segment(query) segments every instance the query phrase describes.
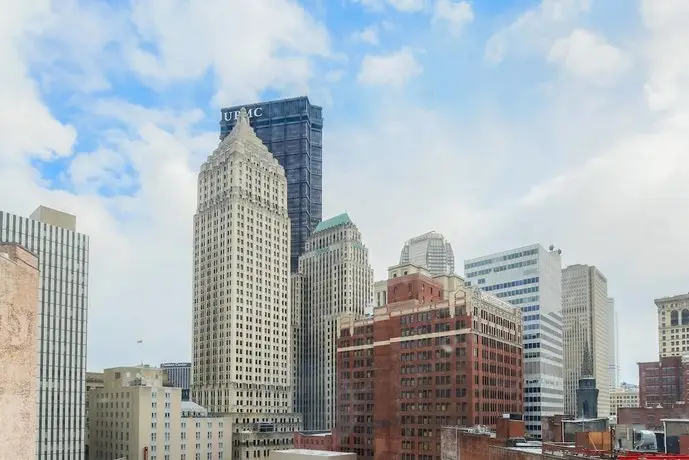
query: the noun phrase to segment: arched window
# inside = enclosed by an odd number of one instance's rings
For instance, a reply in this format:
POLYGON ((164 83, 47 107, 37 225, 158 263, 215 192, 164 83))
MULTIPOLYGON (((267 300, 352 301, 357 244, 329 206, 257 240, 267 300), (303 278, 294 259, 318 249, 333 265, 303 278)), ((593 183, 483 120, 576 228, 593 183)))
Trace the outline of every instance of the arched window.
POLYGON ((676 326, 679 324, 678 317, 678 311, 672 311, 671 314, 671 326, 676 326))
POLYGON ((681 319, 682 325, 689 325, 689 310, 687 309, 683 309, 681 315, 681 319))

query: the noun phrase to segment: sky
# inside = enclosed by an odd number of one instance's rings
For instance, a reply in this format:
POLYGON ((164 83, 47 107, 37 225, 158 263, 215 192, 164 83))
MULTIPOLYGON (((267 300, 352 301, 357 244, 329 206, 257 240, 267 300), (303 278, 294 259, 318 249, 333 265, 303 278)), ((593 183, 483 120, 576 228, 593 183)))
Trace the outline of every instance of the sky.
POLYGON ((384 279, 406 239, 433 229, 449 237, 459 261, 537 242, 562 248, 563 264, 595 264, 605 275, 618 312, 621 380, 638 381, 637 362, 658 359, 655 298, 689 292, 689 55, 684 48, 689 39, 689 2, 682 0, 499 0, 489 1, 425 0, 127 0, 91 1, 12 0, 3 6, 0 24, 0 209, 28 216, 40 203, 77 215, 77 228, 91 237, 88 370, 145 362, 188 361, 191 353, 192 220, 196 205, 196 177, 200 164, 218 144, 220 107, 305 94, 324 109, 324 218, 347 211, 362 232, 377 279, 384 279))

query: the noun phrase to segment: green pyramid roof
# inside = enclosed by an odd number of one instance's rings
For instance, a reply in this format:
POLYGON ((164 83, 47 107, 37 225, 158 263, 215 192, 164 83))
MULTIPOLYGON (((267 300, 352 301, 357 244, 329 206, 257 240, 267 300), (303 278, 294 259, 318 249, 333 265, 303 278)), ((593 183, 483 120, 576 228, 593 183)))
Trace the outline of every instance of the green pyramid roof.
POLYGON ((321 221, 317 226, 314 232, 319 232, 327 230, 334 227, 346 224, 351 223, 350 218, 346 212, 342 214, 338 215, 326 220, 321 221))

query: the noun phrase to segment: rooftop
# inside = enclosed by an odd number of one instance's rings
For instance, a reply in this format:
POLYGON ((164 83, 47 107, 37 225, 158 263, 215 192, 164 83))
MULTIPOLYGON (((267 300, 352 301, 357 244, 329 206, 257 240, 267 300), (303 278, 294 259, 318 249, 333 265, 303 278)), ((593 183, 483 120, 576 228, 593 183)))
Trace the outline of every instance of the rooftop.
POLYGON ((319 232, 327 230, 338 226, 347 224, 352 222, 347 213, 341 214, 320 222, 317 226, 314 232, 319 232))

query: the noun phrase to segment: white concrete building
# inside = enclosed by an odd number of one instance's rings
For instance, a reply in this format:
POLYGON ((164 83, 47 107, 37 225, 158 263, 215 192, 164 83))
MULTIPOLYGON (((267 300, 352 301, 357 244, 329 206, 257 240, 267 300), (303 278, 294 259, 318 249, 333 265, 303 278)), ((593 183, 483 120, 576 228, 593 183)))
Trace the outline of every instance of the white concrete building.
POLYGON ((290 287, 290 226, 287 207, 287 183, 283 169, 250 127, 246 111, 242 110, 236 125, 201 167, 198 178, 198 208, 194 218, 193 338, 192 371, 192 400, 212 412, 232 415, 235 444, 231 458, 249 458, 266 457, 270 449, 283 449, 293 444, 293 432, 301 428, 301 417, 293 412, 293 372, 292 321, 290 287))
POLYGON ((660 357, 677 356, 682 356, 689 355, 689 294, 681 294, 679 295, 655 299, 658 315, 658 325, 659 353, 660 357))
POLYGON ((89 391, 89 415, 90 439, 89 460, 107 460, 125 458, 129 460, 168 460, 231 459, 232 441, 232 422, 230 417, 220 417, 209 415, 206 409, 194 403, 181 400, 181 388, 162 386, 166 376, 164 370, 142 366, 105 369, 102 388, 94 388, 89 391))
POLYGON ((609 341, 609 387, 611 391, 619 387, 619 374, 620 370, 619 361, 618 322, 618 318, 614 298, 608 298, 608 305, 609 341))
POLYGON ((89 236, 76 232, 76 217, 41 205, 28 218, 0 211, 0 243, 18 243, 38 256, 40 279, 38 307, 39 314, 39 331, 38 358, 39 368, 38 397, 36 410, 38 414, 37 437, 38 460, 82 460, 84 456, 85 434, 85 388, 89 275, 89 236))
POLYGON ((407 241, 401 251, 399 264, 404 265, 409 263, 420 266, 428 270, 433 276, 450 275, 455 273, 455 257, 450 242, 441 234, 433 231, 413 238, 407 241))
POLYGON ((639 407, 639 388, 635 386, 636 387, 617 388, 610 391, 610 407, 609 411, 610 417, 617 417, 617 410, 620 408, 630 408, 639 407))
POLYGON ((582 361, 585 345, 589 348, 592 360, 593 372, 599 394, 598 399, 598 412, 601 417, 609 413, 609 393, 610 389, 609 378, 609 358, 611 330, 607 284, 605 276, 594 266, 577 264, 569 266, 562 270, 562 289, 564 357, 565 414, 576 415, 576 391, 581 373, 582 361))
POLYGON ((300 312, 300 339, 296 346, 298 354, 297 412, 303 414, 304 430, 330 430, 334 427, 337 389, 336 374, 336 355, 338 335, 337 318, 345 312, 363 316, 373 300, 373 271, 369 263, 368 250, 364 245, 358 229, 346 213, 320 222, 306 244, 304 254, 300 256, 298 272, 293 278, 293 292, 301 292, 299 306, 293 305, 294 310, 300 312))
POLYGON ((469 283, 521 309, 523 317, 524 361, 524 419, 527 432, 538 440, 541 436, 541 417, 559 414, 563 412, 563 359, 561 301, 561 259, 559 250, 547 250, 538 244, 527 246, 464 261, 465 280, 469 283))

